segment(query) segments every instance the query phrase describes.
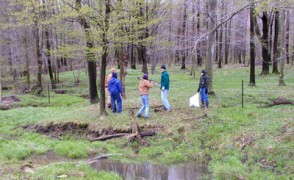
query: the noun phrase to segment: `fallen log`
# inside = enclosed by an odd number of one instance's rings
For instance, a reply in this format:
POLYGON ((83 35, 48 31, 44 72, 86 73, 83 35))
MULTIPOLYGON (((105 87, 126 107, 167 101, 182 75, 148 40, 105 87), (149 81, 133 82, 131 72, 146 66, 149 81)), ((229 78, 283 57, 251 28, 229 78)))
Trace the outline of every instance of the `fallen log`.
POLYGON ((155 133, 154 131, 142 131, 144 132, 139 132, 139 135, 142 137, 148 136, 152 136, 156 134, 155 133))
POLYGON ((126 136, 130 133, 118 133, 120 134, 116 134, 101 136, 97 138, 91 139, 90 138, 91 143, 93 141, 105 141, 110 139, 115 138, 126 136))
MULTIPOLYGON (((123 137, 127 137, 133 134, 131 133, 117 133, 119 134, 114 134, 101 136, 97 138, 90 139, 91 142, 96 141, 104 141, 114 138, 123 137)), ((138 134, 142 137, 148 136, 152 136, 156 134, 155 133, 154 131, 144 131, 142 132, 141 132, 138 134)))
POLYGON ((271 100, 270 99, 271 103, 265 105, 264 108, 270 107, 278 105, 294 105, 294 101, 292 101, 282 97, 279 97, 279 98, 271 100))

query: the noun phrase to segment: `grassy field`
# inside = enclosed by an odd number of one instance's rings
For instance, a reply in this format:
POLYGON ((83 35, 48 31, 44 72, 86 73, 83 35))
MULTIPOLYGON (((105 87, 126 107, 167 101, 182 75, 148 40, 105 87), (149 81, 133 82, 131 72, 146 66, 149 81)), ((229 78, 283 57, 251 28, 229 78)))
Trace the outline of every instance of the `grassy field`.
MULTIPOLYGON (((80 132, 65 132, 56 136, 34 132, 23 127, 57 125, 72 123, 78 124, 81 128, 86 125, 90 131, 100 131, 108 128, 117 129, 128 129, 130 122, 128 112, 130 108, 138 110, 141 104, 138 92, 138 82, 137 77, 142 75, 139 70, 129 70, 126 81, 126 98, 123 102, 123 114, 113 114, 108 110, 109 115, 102 121, 99 117, 99 105, 90 105, 88 100, 79 96, 88 92, 86 73, 81 73, 81 84, 75 87, 73 73, 69 72, 61 74, 61 84, 57 86, 59 90, 66 90, 66 94, 56 94, 52 92, 49 105, 46 91, 42 97, 37 97, 29 94, 17 96, 21 101, 12 105, 16 108, 5 111, 0 111, 0 171, 1 179, 54 179, 58 176, 66 174, 69 179, 121 179, 117 174, 105 172, 97 172, 86 164, 86 160, 96 155, 118 153, 123 155, 111 157, 122 162, 137 163, 148 161, 157 164, 177 164, 185 162, 201 162, 206 164, 210 173, 209 178, 218 179, 291 179, 294 175, 294 105, 281 105, 266 108, 262 107, 272 99, 283 97, 294 101, 294 68, 289 66, 285 71, 285 81, 288 86, 282 87, 278 86, 279 75, 256 76, 256 87, 248 87, 249 73, 249 67, 231 66, 220 69, 215 69, 213 87, 216 96, 210 96, 210 107, 205 112, 198 108, 189 108, 189 98, 196 93, 200 74, 194 79, 190 76, 188 71, 179 70, 179 67, 167 67, 171 81, 169 99, 173 111, 155 113, 151 107, 149 122, 151 126, 159 126, 156 136, 146 138, 150 147, 140 146, 138 142, 131 143, 125 138, 118 138, 103 142, 91 142, 87 140, 87 134, 80 132), (36 161, 36 157, 44 156, 52 152, 59 158, 48 161, 36 161), (241 99, 241 84, 244 79, 244 107, 242 110, 241 99), (28 165, 33 166, 34 173, 24 173, 23 169, 28 165)), ((155 86, 150 92, 150 103, 152 107, 161 105, 159 86, 155 86)), ((160 81, 160 72, 158 68, 154 75, 149 75, 150 79, 160 81)), ((139 125, 144 125, 147 121, 143 119, 138 119, 139 125)), ((9 95, 12 91, 5 91, 3 95, 9 95)))

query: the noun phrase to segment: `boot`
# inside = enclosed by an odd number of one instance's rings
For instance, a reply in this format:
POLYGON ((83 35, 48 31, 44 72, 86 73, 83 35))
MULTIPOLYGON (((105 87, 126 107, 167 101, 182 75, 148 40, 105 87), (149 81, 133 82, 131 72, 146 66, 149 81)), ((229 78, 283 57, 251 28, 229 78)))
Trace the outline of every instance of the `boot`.
POLYGON ((201 100, 202 107, 201 105, 202 109, 205 109, 205 106, 204 101, 201 100))
POLYGON ((209 102, 206 102, 206 108, 208 108, 209 102))

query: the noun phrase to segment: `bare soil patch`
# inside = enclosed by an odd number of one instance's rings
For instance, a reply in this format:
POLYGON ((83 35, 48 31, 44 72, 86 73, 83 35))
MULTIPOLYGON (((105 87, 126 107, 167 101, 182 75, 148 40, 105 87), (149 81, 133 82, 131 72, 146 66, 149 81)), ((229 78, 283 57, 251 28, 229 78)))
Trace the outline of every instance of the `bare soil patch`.
MULTIPOLYGON (((94 130, 90 128, 90 124, 86 123, 71 122, 67 122, 59 123, 50 122, 46 124, 36 124, 28 125, 21 127, 28 131, 31 131, 46 135, 53 138, 59 138, 67 134, 76 135, 76 137, 80 137, 85 138, 88 140, 92 140, 92 139, 115 134, 123 133, 127 134, 128 133, 132 133, 132 131, 131 127, 125 128, 114 128, 112 127, 97 129, 94 130)), ((146 124, 145 124, 139 126, 140 129, 145 130, 159 131, 160 129, 165 128, 162 126, 146 124)))
POLYGON ((16 102, 18 102, 22 101, 15 96, 13 94, 12 96, 2 97, 2 100, 0 104, 0 110, 8 110, 12 108, 13 106, 12 104, 16 102))

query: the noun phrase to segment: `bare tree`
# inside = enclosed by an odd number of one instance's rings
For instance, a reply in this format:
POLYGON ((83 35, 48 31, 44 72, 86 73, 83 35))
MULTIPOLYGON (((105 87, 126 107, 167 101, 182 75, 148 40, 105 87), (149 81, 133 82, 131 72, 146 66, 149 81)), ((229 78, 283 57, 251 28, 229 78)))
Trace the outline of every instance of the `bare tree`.
POLYGON ((280 61, 280 73, 279 82, 279 86, 286 86, 284 79, 284 64, 287 54, 286 54, 285 37, 286 26, 285 19, 285 10, 282 11, 281 22, 282 22, 281 27, 282 25, 281 34, 281 43, 280 50, 281 54, 280 59, 281 63, 280 61))
POLYGON ((254 12, 255 6, 254 8, 254 3, 251 3, 250 14, 250 78, 249 85, 251 86, 255 86, 255 42, 254 35, 255 37, 254 24, 254 12))
POLYGON ((212 93, 213 91, 213 66, 214 60, 213 55, 215 51, 215 30, 214 30, 216 26, 216 12, 217 0, 209 0, 207 6, 208 7, 207 10, 208 28, 209 33, 208 35, 206 59, 205 66, 207 73, 210 79, 209 88, 209 92, 212 93))

